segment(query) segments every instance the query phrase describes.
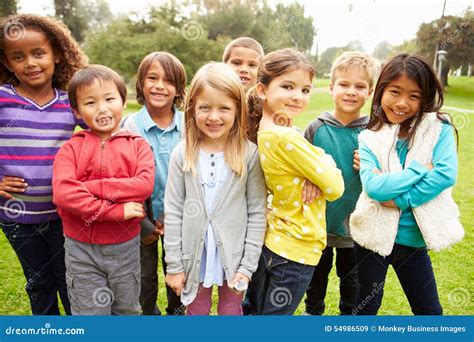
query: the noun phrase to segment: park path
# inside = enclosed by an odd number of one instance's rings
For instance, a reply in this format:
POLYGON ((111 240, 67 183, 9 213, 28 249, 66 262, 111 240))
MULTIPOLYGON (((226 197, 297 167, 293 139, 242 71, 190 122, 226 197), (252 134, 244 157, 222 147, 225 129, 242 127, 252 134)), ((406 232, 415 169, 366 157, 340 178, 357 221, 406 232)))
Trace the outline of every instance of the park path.
POLYGON ((470 114, 474 114, 474 110, 472 110, 464 108, 455 107, 447 106, 443 106, 443 109, 456 110, 454 111, 465 112, 470 114))

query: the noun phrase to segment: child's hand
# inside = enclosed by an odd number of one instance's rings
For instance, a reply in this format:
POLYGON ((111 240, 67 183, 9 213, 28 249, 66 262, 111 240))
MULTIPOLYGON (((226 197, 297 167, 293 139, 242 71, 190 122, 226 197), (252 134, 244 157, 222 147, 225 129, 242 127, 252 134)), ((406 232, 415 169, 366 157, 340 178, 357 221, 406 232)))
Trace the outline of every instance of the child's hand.
POLYGON ((385 207, 392 208, 398 208, 398 207, 393 200, 392 200, 385 202, 381 202, 381 205, 385 207))
POLYGON ((319 198, 321 194, 321 190, 307 179, 305 179, 302 190, 302 199, 305 204, 309 204, 313 202, 315 198, 319 198))
POLYGON ((157 220, 156 219, 155 226, 155 231, 153 231, 158 233, 158 236, 160 236, 164 235, 164 225, 161 221, 157 220))
POLYGON ((12 195, 7 192, 21 193, 25 191, 28 185, 29 184, 25 183, 24 179, 18 177, 4 176, 1 181, 0 184, 0 197, 2 197, 8 199, 12 199, 13 197, 12 195))
POLYGON ((354 170, 359 171, 360 171, 360 158, 358 150, 354 150, 353 165, 354 170))
POLYGON ((433 165, 432 163, 428 163, 423 165, 430 170, 432 170, 434 166, 433 165))
POLYGON ((159 228, 155 228, 153 232, 152 232, 147 236, 141 240, 141 243, 144 245, 150 245, 158 241, 160 235, 162 235, 158 229, 159 228))
POLYGON ((242 281, 248 284, 250 282, 250 278, 249 278, 245 275, 241 273, 237 272, 236 274, 230 283, 228 283, 228 286, 232 291, 236 293, 240 293, 244 291, 239 291, 235 289, 235 285, 240 281, 242 281))
POLYGON ((184 272, 180 272, 182 273, 174 274, 170 274, 168 273, 165 278, 166 283, 179 297, 185 284, 186 280, 186 276, 184 272))
POLYGON ((143 206, 141 203, 133 202, 128 202, 124 204, 124 220, 127 220, 133 218, 141 218, 145 217, 145 214, 143 206))

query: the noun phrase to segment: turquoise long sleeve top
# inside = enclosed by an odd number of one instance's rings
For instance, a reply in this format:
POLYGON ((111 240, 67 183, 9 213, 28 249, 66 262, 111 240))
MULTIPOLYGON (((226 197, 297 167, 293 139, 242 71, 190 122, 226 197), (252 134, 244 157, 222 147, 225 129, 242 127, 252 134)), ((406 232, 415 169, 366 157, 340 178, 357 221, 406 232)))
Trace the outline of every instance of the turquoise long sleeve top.
POLYGON ((401 163, 404 167, 403 171, 379 174, 375 173, 374 169, 381 169, 377 158, 365 144, 361 143, 359 147, 360 161, 360 175, 363 188, 371 199, 382 202, 393 200, 401 210, 401 214, 398 231, 395 242, 399 244, 414 247, 427 247, 414 217, 412 209, 417 207, 433 199, 446 189, 454 185, 457 176, 458 164, 455 141, 452 126, 444 123, 439 138, 433 150, 433 166, 431 170, 414 160, 409 165, 405 165, 408 149, 408 145, 406 139, 397 139, 396 144, 396 150, 401 163))

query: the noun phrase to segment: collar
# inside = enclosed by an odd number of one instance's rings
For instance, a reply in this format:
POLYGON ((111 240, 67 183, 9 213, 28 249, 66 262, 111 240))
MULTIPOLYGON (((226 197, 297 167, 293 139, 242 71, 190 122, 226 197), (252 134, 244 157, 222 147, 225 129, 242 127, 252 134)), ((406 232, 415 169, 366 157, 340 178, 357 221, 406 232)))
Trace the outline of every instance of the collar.
MULTIPOLYGON (((340 127, 344 127, 344 125, 331 113, 329 112, 324 112, 318 119, 325 122, 329 123, 334 126, 340 127)), ((369 116, 361 116, 361 117, 351 122, 345 126, 346 128, 362 127, 366 126, 369 120, 369 116)))
POLYGON ((142 117, 144 130, 148 132, 155 127, 163 131, 171 131, 176 129, 178 132, 182 132, 183 113, 175 106, 173 108, 173 118, 171 124, 167 128, 163 129, 157 126, 157 125, 152 119, 147 109, 144 105, 139 112, 138 116, 139 115, 142 117))

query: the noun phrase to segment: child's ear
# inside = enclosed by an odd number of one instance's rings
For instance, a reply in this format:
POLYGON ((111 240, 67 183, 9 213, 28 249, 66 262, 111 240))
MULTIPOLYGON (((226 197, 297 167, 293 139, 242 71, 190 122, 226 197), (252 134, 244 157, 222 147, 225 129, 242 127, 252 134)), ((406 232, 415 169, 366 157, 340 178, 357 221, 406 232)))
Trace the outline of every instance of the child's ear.
POLYGON ((7 59, 2 58, 0 62, 3 64, 8 71, 12 72, 12 70, 7 60, 7 59))
POLYGON ((332 95, 333 91, 334 85, 331 81, 329 85, 330 92, 332 95))
POLYGON ((258 97, 262 100, 266 100, 266 90, 265 86, 261 83, 257 83, 256 86, 256 90, 258 97))
POLYGON ((73 107, 72 111, 76 118, 80 120, 81 118, 82 120, 82 117, 79 112, 75 109, 73 107))

